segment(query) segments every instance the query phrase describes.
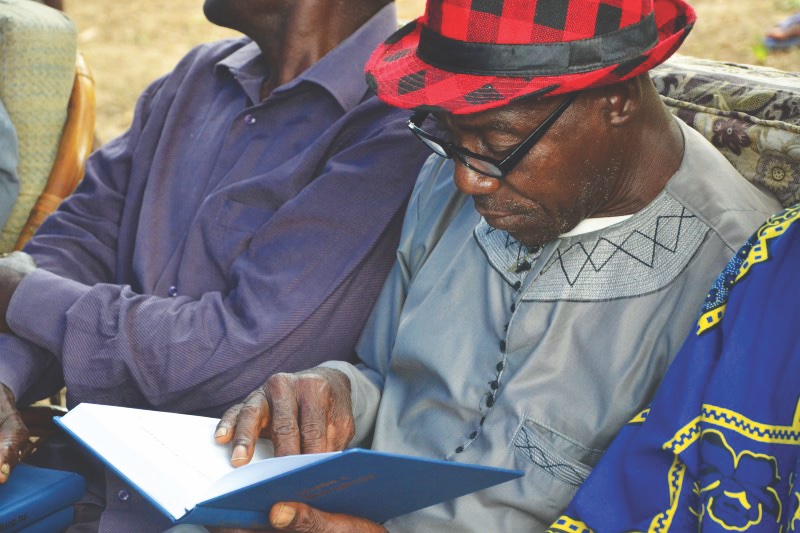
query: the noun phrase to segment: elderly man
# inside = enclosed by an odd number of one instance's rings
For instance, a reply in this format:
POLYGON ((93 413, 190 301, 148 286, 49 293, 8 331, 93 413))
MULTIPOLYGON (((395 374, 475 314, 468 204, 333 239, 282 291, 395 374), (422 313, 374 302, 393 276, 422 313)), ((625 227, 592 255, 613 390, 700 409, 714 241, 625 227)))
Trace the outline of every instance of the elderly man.
MULTIPOLYGON (((369 93, 362 71, 371 51, 397 27, 394 6, 387 0, 336 3, 323 0, 206 0, 204 10, 210 21, 242 31, 249 37, 213 43, 193 49, 170 74, 152 84, 141 97, 131 129, 91 158, 83 184, 42 227, 26 249, 39 268, 22 258, 0 260, 0 321, 6 334, 0 335, 0 455, 0 483, 6 479, 27 436, 13 406, 45 396, 66 381, 68 404, 84 401, 218 415, 262 383, 265 375, 308 368, 330 358, 348 358, 394 259, 406 203, 428 151, 407 133, 405 112, 389 107, 369 93)), ((138 505, 144 501, 117 479, 109 478, 104 490, 108 496, 101 530, 158 530, 138 505)))
MULTIPOLYGON (((367 67, 367 79, 384 101, 415 110, 408 127, 437 154, 423 168, 407 211, 397 260, 356 349, 362 365, 333 362, 294 375, 277 375, 223 417, 217 431, 218 442, 233 442, 232 463, 246 463, 259 432, 273 440, 277 454, 316 452, 351 446, 526 470, 523 478, 389 521, 384 527, 392 531, 542 531, 560 514, 619 429, 647 403, 690 328, 711 280, 750 233, 780 206, 750 185, 697 133, 673 117, 664 106, 646 72, 674 53, 696 19, 693 10, 681 0, 573 0, 532 2, 525 0, 429 1, 425 16, 400 30, 375 52, 367 67), (429 128, 431 114, 449 134, 440 139, 429 128)), ((382 527, 357 518, 323 513, 303 505, 283 502, 272 507, 273 527, 290 531, 379 531, 382 527)))

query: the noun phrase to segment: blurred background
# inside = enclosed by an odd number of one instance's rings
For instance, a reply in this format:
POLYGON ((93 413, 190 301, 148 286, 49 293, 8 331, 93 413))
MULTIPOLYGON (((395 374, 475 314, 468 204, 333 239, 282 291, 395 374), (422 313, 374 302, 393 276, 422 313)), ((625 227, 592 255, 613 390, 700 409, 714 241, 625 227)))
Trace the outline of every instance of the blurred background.
MULTIPOLYGON (((137 0, 130 2, 103 0, 64 0, 65 11, 75 22, 79 31, 79 46, 93 72, 97 91, 97 134, 100 141, 105 142, 125 131, 130 124, 136 99, 149 82, 169 71, 190 48, 199 43, 238 35, 232 31, 217 27, 207 22, 202 13, 203 0, 137 0)), ((800 9, 800 0, 688 0, 698 12, 698 21, 681 50, 683 54, 725 61, 764 65, 791 71, 800 71, 800 46, 788 51, 768 53, 760 42, 765 32, 779 20, 800 9)), ((397 0, 399 17, 406 20, 421 15, 424 9, 424 0, 397 0)))

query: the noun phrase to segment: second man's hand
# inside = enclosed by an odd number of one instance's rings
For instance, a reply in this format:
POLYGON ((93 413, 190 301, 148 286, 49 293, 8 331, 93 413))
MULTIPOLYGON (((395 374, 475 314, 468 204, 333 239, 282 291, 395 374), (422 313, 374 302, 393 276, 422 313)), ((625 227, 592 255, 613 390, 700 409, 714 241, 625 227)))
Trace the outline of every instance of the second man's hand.
POLYGON ((330 368, 315 368, 292 374, 283 373, 272 375, 264 385, 249 395, 243 402, 228 409, 217 426, 214 439, 221 444, 233 443, 231 462, 234 466, 242 466, 252 459, 256 441, 261 435, 272 440, 276 456, 335 451, 344 449, 353 437, 355 432, 350 395, 350 381, 344 373, 330 368))

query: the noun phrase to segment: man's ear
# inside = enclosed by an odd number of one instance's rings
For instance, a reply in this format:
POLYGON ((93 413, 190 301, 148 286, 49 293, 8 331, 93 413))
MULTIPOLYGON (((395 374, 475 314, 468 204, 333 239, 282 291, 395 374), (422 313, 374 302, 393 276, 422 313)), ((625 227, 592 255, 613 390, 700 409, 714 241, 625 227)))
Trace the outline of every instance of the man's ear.
POLYGON ((610 125, 615 126, 620 126, 626 124, 636 115, 642 104, 643 96, 643 90, 641 77, 637 77, 605 87, 601 98, 603 101, 603 106, 606 111, 606 117, 610 125))

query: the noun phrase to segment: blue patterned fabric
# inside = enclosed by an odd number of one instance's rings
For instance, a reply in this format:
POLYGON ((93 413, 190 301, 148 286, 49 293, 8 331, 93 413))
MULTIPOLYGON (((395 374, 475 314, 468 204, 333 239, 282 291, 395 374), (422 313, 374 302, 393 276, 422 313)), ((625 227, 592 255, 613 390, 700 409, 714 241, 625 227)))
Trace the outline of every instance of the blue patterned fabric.
POLYGON ((800 336, 797 332, 800 310, 797 274, 800 257, 800 203, 774 216, 740 249, 712 287, 702 311, 696 333, 690 335, 666 375, 649 409, 636 416, 620 433, 563 515, 551 528, 551 532, 694 531, 793 531, 800 528, 800 336))

